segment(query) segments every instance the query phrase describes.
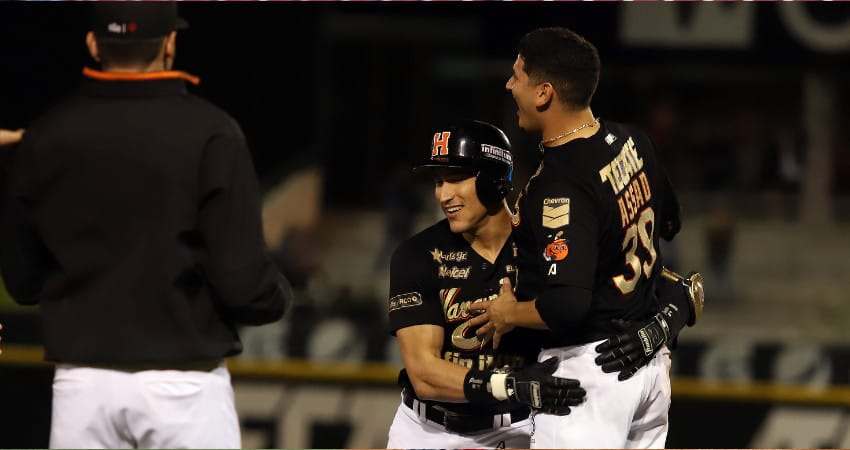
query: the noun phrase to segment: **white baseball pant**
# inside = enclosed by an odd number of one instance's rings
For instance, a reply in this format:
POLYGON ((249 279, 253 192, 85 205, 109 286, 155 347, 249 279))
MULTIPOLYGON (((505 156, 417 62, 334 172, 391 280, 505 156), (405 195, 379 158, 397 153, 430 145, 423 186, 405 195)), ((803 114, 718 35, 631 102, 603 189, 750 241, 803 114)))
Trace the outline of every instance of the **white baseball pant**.
POLYGON ((403 403, 400 404, 389 431, 389 437, 387 448, 497 448, 529 448, 530 442, 531 423, 529 418, 511 424, 510 414, 504 414, 494 417, 494 429, 468 434, 457 434, 446 430, 444 426, 426 419, 424 413, 424 408, 418 408, 420 402, 416 401, 414 405, 421 411, 421 415, 403 403))
POLYGON ((662 347, 648 364, 640 369, 629 380, 619 381, 617 372, 605 374, 593 360, 599 355, 594 349, 601 341, 584 345, 549 349, 544 350, 539 356, 540 362, 556 355, 560 360, 555 376, 578 379, 587 393, 586 402, 571 409, 570 415, 560 416, 538 413, 532 414, 532 429, 531 448, 664 448, 668 429, 668 415, 671 398, 669 370, 671 362, 669 349, 662 347))
POLYGON ((229 372, 224 365, 210 371, 174 370, 147 370, 135 372, 61 364, 57 366, 54 378, 50 448, 241 448, 241 437, 229 372))

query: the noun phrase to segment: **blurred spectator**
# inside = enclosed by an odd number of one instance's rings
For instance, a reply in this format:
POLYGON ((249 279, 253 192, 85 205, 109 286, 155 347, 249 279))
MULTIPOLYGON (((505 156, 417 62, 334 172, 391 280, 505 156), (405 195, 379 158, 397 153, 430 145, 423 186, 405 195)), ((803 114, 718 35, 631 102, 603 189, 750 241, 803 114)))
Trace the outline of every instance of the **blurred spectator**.
POLYGON ((273 258, 279 269, 290 281, 294 289, 298 291, 306 289, 310 280, 320 269, 320 257, 322 253, 321 242, 315 229, 293 228, 287 233, 282 242, 277 248, 272 250, 273 258))
POLYGON ((734 296, 730 266, 734 243, 734 228, 730 217, 723 211, 713 216, 707 230, 707 241, 708 269, 704 275, 706 283, 709 287, 712 303, 723 304, 732 303, 734 296))
POLYGON ((321 271, 321 256, 325 252, 321 241, 315 229, 293 228, 284 238, 282 243, 273 253, 278 268, 289 278, 295 291, 296 299, 295 306, 288 320, 284 321, 285 327, 279 340, 275 335, 275 342, 282 344, 284 354, 289 357, 304 358, 308 356, 307 346, 310 334, 315 330, 317 321, 316 306, 309 294, 310 281, 321 271))
POLYGON ((321 317, 309 331, 306 341, 306 356, 311 359, 327 361, 344 361, 348 362, 381 361, 385 359, 386 343, 388 339, 385 325, 382 320, 384 316, 382 308, 377 300, 368 296, 359 295, 351 288, 347 286, 341 288, 329 307, 328 311, 324 311, 321 317))
POLYGON ((736 160, 735 152, 737 148, 733 139, 723 136, 713 136, 700 145, 695 154, 698 164, 698 171, 702 176, 699 188, 703 190, 713 192, 730 190, 734 188, 737 177, 735 164, 736 160))
POLYGON ((789 127, 781 127, 777 132, 774 140, 769 143, 765 156, 761 181, 762 189, 774 189, 784 192, 798 192, 802 181, 803 173, 804 144, 802 134, 789 127))
POLYGON ((294 291, 294 300, 292 312, 280 322, 241 330, 244 346, 242 357, 268 359, 307 358, 306 342, 316 323, 316 307, 308 293, 311 281, 321 269, 322 244, 316 228, 321 215, 322 186, 324 182, 323 172, 316 160, 295 160, 288 163, 285 171, 271 174, 264 180, 269 185, 263 199, 263 233, 266 244, 271 251, 273 261, 279 270, 289 279, 294 291))
POLYGON ((321 268, 320 256, 323 254, 322 245, 315 229, 297 227, 291 229, 282 237, 279 245, 271 250, 272 258, 278 269, 291 283, 294 293, 294 304, 291 313, 281 321, 258 327, 251 327, 240 330, 243 337, 244 350, 241 356, 247 358, 281 359, 289 357, 298 358, 307 358, 307 342, 311 333, 315 332, 316 320, 316 306, 308 294, 311 280, 318 274, 321 268))

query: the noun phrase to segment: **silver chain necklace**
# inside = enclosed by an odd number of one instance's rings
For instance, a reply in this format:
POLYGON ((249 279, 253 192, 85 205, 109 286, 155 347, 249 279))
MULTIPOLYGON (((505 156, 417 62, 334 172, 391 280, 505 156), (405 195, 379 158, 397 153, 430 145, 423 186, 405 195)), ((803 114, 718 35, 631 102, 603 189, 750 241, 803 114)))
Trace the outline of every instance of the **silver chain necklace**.
POLYGON ((585 128, 590 127, 598 123, 601 118, 597 117, 590 122, 583 124, 576 128, 572 130, 566 132, 553 138, 548 139, 540 141, 539 145, 539 149, 542 154, 544 151, 544 144, 551 143, 575 133, 585 128))

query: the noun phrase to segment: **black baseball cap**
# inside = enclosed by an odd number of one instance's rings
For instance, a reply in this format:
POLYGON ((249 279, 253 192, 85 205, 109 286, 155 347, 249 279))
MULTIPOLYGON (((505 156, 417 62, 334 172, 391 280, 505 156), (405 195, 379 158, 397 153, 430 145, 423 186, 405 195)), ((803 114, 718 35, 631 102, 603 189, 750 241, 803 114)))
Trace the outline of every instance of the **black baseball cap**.
POLYGON ((91 29, 96 36, 120 39, 147 39, 165 36, 175 30, 188 28, 188 23, 177 15, 177 3, 173 1, 98 1, 91 4, 91 29))

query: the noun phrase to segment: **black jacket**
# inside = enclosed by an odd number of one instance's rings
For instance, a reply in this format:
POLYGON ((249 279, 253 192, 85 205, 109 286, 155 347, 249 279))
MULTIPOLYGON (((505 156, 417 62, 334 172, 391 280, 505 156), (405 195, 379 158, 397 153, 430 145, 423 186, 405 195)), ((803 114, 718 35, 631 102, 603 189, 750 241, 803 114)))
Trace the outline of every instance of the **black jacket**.
POLYGON ((216 359, 242 351, 235 327, 239 324, 261 324, 279 320, 292 296, 291 287, 266 256, 261 224, 260 199, 256 177, 245 140, 237 123, 225 112, 186 91, 185 79, 196 82, 195 78, 180 72, 122 75, 85 70, 87 78, 77 93, 32 124, 18 148, 5 202, 2 231, 2 272, 8 291, 19 304, 40 304, 47 360, 75 363, 148 363, 216 359))

